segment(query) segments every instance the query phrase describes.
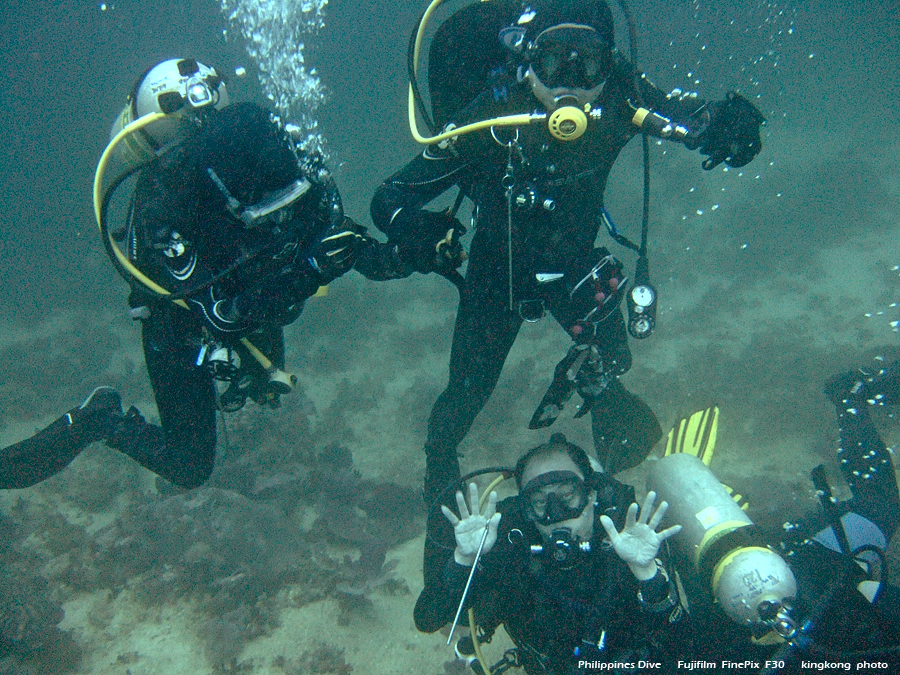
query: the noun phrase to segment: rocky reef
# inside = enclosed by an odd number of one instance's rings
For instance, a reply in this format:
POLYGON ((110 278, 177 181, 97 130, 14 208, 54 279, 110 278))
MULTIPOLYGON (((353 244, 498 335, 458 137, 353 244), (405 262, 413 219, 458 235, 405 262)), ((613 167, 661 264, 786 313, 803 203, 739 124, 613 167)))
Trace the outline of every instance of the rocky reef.
MULTIPOLYGON (((366 610, 372 590, 382 587, 390 594, 408 593, 404 580, 393 577, 387 551, 420 531, 420 502, 414 489, 390 482, 364 478, 354 466, 351 449, 337 444, 315 446, 297 400, 294 410, 262 411, 254 406, 227 418, 228 428, 222 435, 216 472, 207 486, 184 492, 158 480, 156 489, 141 488, 138 467, 109 450, 93 449, 62 474, 11 501, 0 522, 0 535, 5 540, 1 592, 4 609, 0 626, 0 672, 27 673, 31 660, 41 665, 35 672, 71 672, 79 663, 79 651, 58 627, 64 602, 78 594, 105 591, 111 603, 123 591, 146 606, 159 606, 189 597, 205 619, 197 630, 209 662, 216 672, 241 672, 239 657, 245 643, 278 627, 280 610, 331 597, 338 601, 342 621, 366 610)), ((351 672, 340 654, 324 643, 318 651, 283 665, 285 672, 351 672)), ((88 618, 102 629, 113 617, 97 610, 88 618)))

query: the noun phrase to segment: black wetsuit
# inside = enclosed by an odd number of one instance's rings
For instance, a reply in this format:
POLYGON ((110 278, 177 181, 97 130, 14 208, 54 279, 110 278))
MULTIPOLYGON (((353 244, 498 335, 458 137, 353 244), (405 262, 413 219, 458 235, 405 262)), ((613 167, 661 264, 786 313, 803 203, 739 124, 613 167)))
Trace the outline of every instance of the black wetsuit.
MULTIPOLYGON (((528 674, 562 674, 600 670, 598 663, 652 661, 666 660, 682 629, 678 622, 682 614, 674 584, 661 571, 651 580, 639 583, 601 534, 592 539, 590 552, 572 553, 571 563, 558 565, 545 553, 533 553, 531 546, 542 544, 541 536, 523 512, 518 498, 509 498, 497 506, 502 514, 496 544, 479 562, 465 606, 475 608, 477 624, 491 633, 501 623, 516 645, 520 662, 528 674)), ((634 489, 610 479, 602 479, 599 504, 595 509, 595 529, 602 531, 598 518, 607 513, 621 530, 628 505, 633 501, 634 489)), ((449 604, 458 604, 471 568, 449 561, 446 571, 449 604)), ((634 669, 608 669, 604 672, 638 672, 634 669)))
POLYGON ((690 576, 682 576, 692 597, 692 632, 695 658, 711 661, 756 659, 766 673, 807 673, 822 663, 833 663, 832 670, 845 669, 873 672, 897 672, 900 667, 900 589, 887 581, 894 576, 876 560, 883 557, 900 521, 900 499, 893 462, 870 416, 871 407, 900 404, 900 368, 896 362, 874 372, 855 371, 839 374, 829 379, 824 391, 837 408, 841 445, 838 451, 838 466, 852 493, 852 499, 835 503, 829 499, 828 486, 822 483, 827 528, 817 532, 822 524, 805 523, 786 532, 758 534, 760 544, 770 543, 792 568, 798 587, 791 614, 801 630, 792 643, 773 647, 752 642, 746 629, 726 619, 709 598, 706 588, 692 588, 698 581, 690 576), (871 579, 882 583, 872 603, 858 589, 858 584, 871 579))
POLYGON ((403 275, 394 249, 366 237, 363 228, 345 218, 335 183, 320 161, 300 155, 281 125, 262 107, 239 103, 209 114, 195 132, 159 156, 139 173, 127 228, 120 234, 120 248, 137 269, 186 305, 186 309, 132 279, 131 307, 142 322, 144 354, 162 425, 148 424, 134 408, 123 418, 109 410, 87 416, 75 409, 39 434, 0 452, 0 488, 27 487, 60 470, 91 441, 105 440, 153 472, 184 488, 197 487, 210 477, 215 459, 217 394, 213 374, 200 355, 217 347, 231 348, 240 356, 240 396, 275 405, 278 395, 267 389, 268 373, 242 342, 245 337, 277 368, 284 367, 283 327, 299 317, 305 300, 354 264, 350 254, 343 265, 327 265, 327 256, 314 257, 323 239, 348 229, 354 232, 356 268, 370 278, 385 279, 403 275), (293 188, 296 199, 282 198, 283 205, 255 221, 239 219, 249 207, 274 204, 293 188))
MULTIPOLYGON (((797 624, 798 633, 791 642, 772 643, 771 639, 758 641, 749 627, 740 625, 725 615, 710 596, 708 579, 703 584, 691 573, 683 573, 680 577, 690 599, 690 620, 683 622, 683 645, 672 650, 668 668, 663 667, 661 672, 684 672, 684 668, 677 668, 677 660, 714 662, 721 667, 721 661, 743 662, 747 660, 757 665, 745 668, 745 673, 810 673, 817 667, 803 664, 825 662, 850 664, 849 669, 854 672, 895 673, 900 666, 900 623, 895 587, 873 605, 857 589, 857 584, 866 578, 864 571, 848 556, 827 549, 814 542, 808 542, 790 553, 780 552, 792 570, 797 583, 796 597, 792 597, 790 615, 797 624), (877 663, 887 664, 885 668, 875 667, 877 663), (857 665, 868 662, 868 668, 857 665)), ((693 567, 690 560, 677 568, 690 571, 693 567)), ((848 666, 838 665, 826 670, 832 673, 848 666)), ((775 544, 778 534, 773 532, 767 539, 775 544)))
MULTIPOLYGON (((523 302, 532 307, 544 305, 567 331, 591 306, 574 306, 568 291, 585 273, 585 260, 600 259, 593 246, 601 224, 604 188, 616 156, 639 130, 631 121, 633 110, 627 102, 638 100, 631 69, 621 58, 596 105, 603 115, 589 120, 587 130, 579 140, 564 142, 552 138, 545 123, 467 134, 445 148, 431 146, 378 188, 371 207, 374 224, 396 243, 429 235, 417 230, 416 210, 456 185, 475 203, 475 226, 453 339, 448 386, 436 402, 430 416, 426 449, 428 456, 454 465, 456 449, 492 392, 523 320, 520 307, 523 302), (537 196, 535 205, 521 210, 513 204, 511 218, 505 186, 512 185, 511 197, 531 191, 537 196), (563 273, 563 281, 538 283, 536 273, 563 273), (548 198, 553 204, 553 211, 540 206, 548 198), (513 146, 503 145, 517 138, 513 146)), ((488 89, 457 116, 457 125, 535 109, 537 102, 527 86, 506 73, 498 73, 488 89)), ((578 339, 599 345, 614 373, 624 373, 632 364, 621 312, 616 309, 597 326, 597 336, 584 334, 578 339)), ((695 98, 669 98, 644 80, 641 93, 646 104, 688 127, 703 129, 705 102, 695 98)))
MULTIPOLYGON (((640 131, 632 122, 634 111, 630 103, 639 100, 690 130, 692 148, 708 122, 705 101, 689 96, 668 97, 643 78, 638 98, 633 68, 619 56, 600 98, 593 104, 602 114, 589 118, 585 134, 575 141, 556 141, 544 123, 470 133, 445 146, 431 146, 383 183, 376 192, 371 209, 374 224, 403 249, 405 243, 434 234, 421 231, 420 210, 431 200, 456 186, 475 203, 475 226, 452 342, 448 385, 431 409, 426 446, 425 499, 430 506, 447 485, 460 477, 457 448, 490 396, 524 319, 520 307, 545 306, 567 332, 597 304, 592 295, 574 302, 569 292, 606 250, 593 248, 602 222, 603 194, 611 168, 621 150, 640 131), (522 210, 515 205, 516 196, 535 193, 535 205, 522 210), (538 283, 536 273, 564 274, 564 278, 548 283, 538 283), (542 207, 546 199, 552 200, 553 210, 542 207)), ((527 84, 517 81, 514 72, 495 71, 487 89, 455 118, 456 125, 536 110, 538 103, 527 84)), ((597 345, 612 378, 630 369, 631 359, 622 312, 612 303, 603 320, 587 327, 575 340, 597 345)), ((425 594, 437 583, 443 558, 426 543, 425 594)), ((591 413, 597 415, 617 405, 601 396, 591 413)), ((439 518, 433 525, 446 531, 439 539, 453 541, 439 518)), ((609 387, 609 395, 625 392, 623 386, 609 387)))
POLYGON ((871 418, 871 408, 879 406, 900 404, 900 362, 894 362, 882 368, 867 373, 862 369, 833 376, 826 385, 825 393, 836 407, 840 432, 839 467, 853 493, 853 509, 878 525, 889 540, 900 525, 900 498, 893 461, 871 418))

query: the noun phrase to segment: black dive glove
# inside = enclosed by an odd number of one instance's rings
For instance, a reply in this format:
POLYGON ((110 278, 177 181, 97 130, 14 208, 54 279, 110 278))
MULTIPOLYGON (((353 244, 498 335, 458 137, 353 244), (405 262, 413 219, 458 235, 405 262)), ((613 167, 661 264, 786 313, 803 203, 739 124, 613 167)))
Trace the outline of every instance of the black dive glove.
POLYGON ((345 217, 340 225, 329 227, 311 247, 307 252, 307 258, 313 269, 320 274, 322 283, 326 284, 341 276, 353 267, 357 247, 362 241, 363 228, 350 219, 345 217))
POLYGON ((213 287, 207 300, 212 308, 204 314, 220 330, 230 332, 244 332, 262 325, 288 325, 300 315, 305 300, 315 294, 317 290, 350 270, 353 266, 357 249, 363 237, 358 233, 365 230, 348 218, 344 218, 339 224, 328 227, 298 259, 296 264, 289 262, 279 269, 273 270, 262 267, 245 276, 249 282, 242 291, 229 298, 224 289, 213 287))
POLYGON ((305 252, 307 265, 289 265, 234 299, 233 311, 241 317, 259 324, 263 323, 285 325, 294 321, 302 311, 304 301, 316 293, 320 286, 325 285, 352 269, 364 229, 346 216, 339 224, 328 227, 305 252))
POLYGON ((725 100, 709 104, 710 121, 705 131, 699 137, 699 152, 709 157, 701 164, 705 170, 710 170, 724 161, 728 166, 736 168, 743 167, 755 158, 761 149, 760 127, 766 120, 756 107, 745 98, 735 92, 729 92, 725 100))
POLYGON ((449 271, 457 269, 466 259, 466 253, 458 239, 466 232, 466 228, 454 217, 447 213, 422 210, 407 212, 403 210, 396 216, 406 221, 400 223, 400 229, 403 233, 396 241, 398 255, 401 261, 416 271, 425 274, 437 271, 449 271))
POLYGON ((302 311, 305 299, 315 293, 320 284, 313 277, 318 275, 307 274, 298 279, 295 270, 286 270, 248 289, 232 298, 213 303, 212 315, 206 315, 219 330, 233 334, 245 334, 263 325, 287 325, 293 322, 302 311))

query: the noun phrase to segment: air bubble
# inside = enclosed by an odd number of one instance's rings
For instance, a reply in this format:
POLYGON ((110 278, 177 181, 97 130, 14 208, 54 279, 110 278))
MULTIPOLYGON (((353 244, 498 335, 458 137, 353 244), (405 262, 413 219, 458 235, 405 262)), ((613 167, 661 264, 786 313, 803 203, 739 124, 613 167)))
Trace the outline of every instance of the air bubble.
POLYGON ((244 39, 246 51, 257 67, 263 92, 281 118, 297 125, 304 132, 296 136, 300 146, 305 150, 325 155, 323 138, 319 132, 316 117, 318 109, 326 98, 325 89, 315 69, 305 66, 304 40, 316 35, 324 26, 324 14, 328 0, 303 0, 299 3, 294 0, 220 0, 220 7, 223 14, 244 39))

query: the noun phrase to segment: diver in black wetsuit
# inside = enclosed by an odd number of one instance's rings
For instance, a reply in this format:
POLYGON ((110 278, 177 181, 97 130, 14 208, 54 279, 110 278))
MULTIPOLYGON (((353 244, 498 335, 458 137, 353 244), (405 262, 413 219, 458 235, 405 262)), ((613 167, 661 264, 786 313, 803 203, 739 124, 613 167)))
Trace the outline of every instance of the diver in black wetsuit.
POLYGON ((863 368, 834 375, 826 383, 824 392, 836 408, 840 434, 837 465, 852 494, 851 500, 836 502, 821 466, 813 470, 813 480, 830 524, 823 530, 801 541, 794 534, 790 562, 802 567, 808 578, 818 586, 822 606, 819 631, 824 637, 816 640, 836 645, 812 654, 853 663, 879 661, 893 669, 900 668, 900 588, 889 583, 887 550, 900 524, 900 492, 893 460, 871 417, 873 407, 900 404, 900 363, 894 362, 874 368, 863 368))
MULTIPOLYGON (((650 491, 639 515, 632 488, 593 470, 584 452, 558 434, 520 459, 515 469, 487 469, 516 477, 518 495, 497 504, 496 492, 481 500, 473 483, 467 500, 457 492, 458 516, 444 505, 441 510, 454 527, 456 547, 444 570, 444 593, 465 608, 473 608, 477 640, 486 642, 501 623, 517 646, 495 666, 495 673, 520 664, 529 673, 555 674, 602 668, 611 672, 646 672, 650 669, 614 665, 643 660, 659 664, 652 672, 678 673, 701 661, 714 663, 721 669, 768 673, 806 673, 823 663, 839 664, 826 669, 894 673, 900 666, 900 590, 888 583, 885 559, 887 540, 874 524, 857 514, 855 500, 842 504, 849 509, 816 534, 797 527, 769 532, 758 528, 695 452, 681 444, 688 434, 673 434, 665 457, 653 463, 645 484, 650 491), (677 568, 678 594, 670 581, 677 568), (651 516, 656 498, 665 499, 651 516)), ((457 642, 457 656, 471 660, 477 651, 470 635, 457 642)), ((900 510, 888 493, 878 507, 880 512, 900 510)), ((826 485, 821 499, 826 513, 835 506, 826 485)), ((842 454, 863 456, 868 452, 859 447, 842 454)))
POLYGON ((686 525, 687 536, 673 538, 673 561, 685 570, 693 567, 697 575, 681 575, 691 606, 690 634, 693 658, 718 662, 756 660, 759 673, 805 673, 823 663, 837 664, 830 668, 875 672, 900 671, 900 591, 890 570, 893 557, 889 552, 900 518, 900 495, 894 463, 871 418, 871 407, 900 403, 900 371, 896 362, 881 368, 840 373, 827 381, 824 391, 837 409, 841 440, 837 465, 851 492, 850 500, 838 500, 821 464, 810 475, 821 505, 821 515, 768 532, 756 528, 701 461, 684 455, 667 456, 652 466, 647 484, 668 500, 675 518, 687 523, 686 514, 698 514, 692 526, 706 519, 704 541, 686 525), (719 498, 705 485, 704 472, 719 490, 719 498), (671 462, 694 461, 692 473, 671 462), (789 571, 790 584, 780 580, 779 566, 789 571), (758 557, 745 563, 740 560, 745 552, 758 557), (725 516, 730 507, 739 517, 725 516), (723 612, 735 621, 724 620, 723 612), (730 522, 720 526, 718 519, 730 522))
POLYGON ((138 128, 119 141, 125 164, 132 160, 139 172, 126 228, 110 236, 105 228, 105 205, 97 211, 108 247, 117 267, 131 283, 132 316, 142 321, 145 360, 160 416, 160 426, 146 422, 134 406, 123 415, 118 391, 101 386, 82 404, 30 438, 0 451, 0 488, 25 488, 63 470, 89 443, 102 440, 179 487, 194 488, 205 482, 213 471, 216 443, 216 410, 237 411, 249 397, 262 405, 277 407, 280 395, 291 390, 294 378, 284 372, 283 327, 298 318, 307 297, 354 267, 374 280, 402 275, 395 250, 366 237, 365 230, 344 215, 337 186, 319 158, 302 153, 279 120, 259 106, 229 102, 225 86, 215 70, 191 59, 171 59, 151 68, 139 81, 113 133, 132 121, 138 128), (162 119, 141 125, 154 112, 162 119))
MULTIPOLYGON (((659 547, 682 529, 677 524, 657 532, 668 505, 663 501, 654 509, 655 495, 650 493, 639 510, 633 488, 593 469, 583 449, 566 441, 562 434, 554 434, 548 442, 531 450, 518 461, 514 474, 519 494, 498 504, 495 491, 482 510, 476 485, 470 484, 468 503, 458 491, 456 498, 460 518, 444 506, 443 513, 454 527, 456 543, 453 557, 445 567, 447 600, 454 605, 460 604, 472 566, 477 565, 463 608, 475 607, 482 642, 502 623, 516 646, 516 661, 528 674, 560 675, 601 669, 611 673, 637 672, 635 666, 621 669, 613 664, 665 661, 679 643, 681 612, 674 576, 666 570, 659 547)), ((465 640, 456 650, 469 653, 465 640)))
MULTIPOLYGON (((642 128, 709 155, 703 166, 709 170, 723 161, 734 167, 747 165, 761 149, 759 128, 764 119, 750 103, 735 93, 719 103, 676 91, 667 96, 643 77, 615 50, 612 13, 603 0, 512 0, 478 4, 495 22, 459 20, 456 24, 494 28, 490 49, 474 47, 458 63, 464 77, 485 74, 473 87, 473 98, 448 102, 432 79, 432 97, 448 111, 439 122, 449 131, 442 142, 433 144, 379 187, 370 208, 374 223, 397 246, 401 260, 420 273, 437 272, 461 281, 455 271, 466 257, 458 238, 465 230, 451 213, 426 210, 427 203, 455 186, 475 203, 475 228, 454 331, 449 382, 430 413, 426 445, 425 501, 430 505, 460 475, 457 448, 491 394, 523 321, 537 320, 547 309, 576 342, 570 355, 579 391, 592 408, 601 463, 612 473, 639 464, 662 433, 647 405, 625 390, 617 378, 632 365, 625 326, 619 307, 626 278, 620 265, 605 248, 594 246, 600 225, 607 222, 602 197, 612 165, 622 149, 642 128), (643 444, 606 438, 621 433, 626 409, 651 420, 643 444), (517 126, 488 123, 467 133, 453 133, 468 124, 515 114, 534 114, 540 123, 519 122, 517 126), (486 67, 487 55, 502 41, 503 62, 486 67)), ((424 604, 436 591, 447 550, 432 545, 433 529, 426 547, 424 604)), ((468 37, 461 33, 445 40, 449 50, 466 48, 468 37)), ((434 631, 443 623, 435 618, 419 627, 434 631)))

